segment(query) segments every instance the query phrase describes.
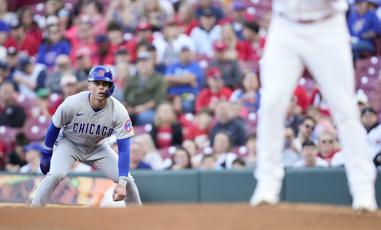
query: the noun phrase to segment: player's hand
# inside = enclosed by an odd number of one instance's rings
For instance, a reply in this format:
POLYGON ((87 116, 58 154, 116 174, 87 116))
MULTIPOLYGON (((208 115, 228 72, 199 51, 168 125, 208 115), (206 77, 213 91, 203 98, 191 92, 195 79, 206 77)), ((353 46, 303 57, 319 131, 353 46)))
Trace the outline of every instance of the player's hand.
POLYGON ((117 184, 117 185, 114 190, 113 193, 113 200, 116 201, 120 201, 124 199, 126 195, 126 187, 120 184, 117 184))
POLYGON ((52 155, 52 150, 46 149, 45 149, 41 151, 40 166, 40 168, 43 174, 45 175, 49 172, 50 168, 50 163, 52 155))

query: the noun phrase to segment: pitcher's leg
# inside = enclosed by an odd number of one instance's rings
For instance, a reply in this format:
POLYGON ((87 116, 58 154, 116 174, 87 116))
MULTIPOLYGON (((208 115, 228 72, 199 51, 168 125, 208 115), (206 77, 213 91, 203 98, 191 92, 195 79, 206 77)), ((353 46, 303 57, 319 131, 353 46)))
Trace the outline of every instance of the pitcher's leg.
POLYGON ((328 104, 338 129, 339 136, 345 156, 345 167, 349 184, 350 191, 353 196, 353 208, 364 208, 372 210, 376 209, 375 193, 374 186, 376 174, 375 168, 369 157, 369 151, 367 146, 366 133, 360 122, 358 108, 355 101, 354 82, 354 76, 350 48, 345 36, 336 36, 334 42, 325 42, 326 47, 320 47, 320 49, 315 51, 313 55, 307 59, 307 63, 311 72, 315 77, 320 86, 322 93, 328 104), (329 50, 335 50, 335 52, 326 52, 329 50))
POLYGON ((46 176, 42 180, 35 194, 31 204, 32 207, 44 207, 48 202, 52 194, 59 183, 67 174, 71 165, 75 162, 75 158, 72 156, 71 152, 76 151, 67 142, 63 141, 58 143, 56 147, 54 148, 52 157, 50 170, 46 176))
MULTIPOLYGON (((321 83, 321 88, 323 95, 327 102, 331 110, 338 128, 339 139, 340 139, 345 156, 345 167, 349 184, 350 191, 353 198, 353 207, 357 207, 362 203, 367 203, 367 206, 375 208, 375 191, 374 191, 376 172, 375 167, 369 157, 369 152, 366 139, 366 133, 359 119, 359 112, 355 101, 355 97, 354 93, 348 93, 347 90, 339 89, 341 83, 336 84, 333 82, 327 81, 321 83)), ((335 67, 333 78, 344 73, 339 73, 335 67)))
POLYGON ((257 167, 255 172, 255 176, 258 181, 256 189, 251 199, 251 204, 255 205, 263 201, 270 203, 278 203, 284 172, 281 154, 284 146, 284 127, 286 112, 291 100, 292 94, 298 79, 303 69, 303 66, 299 57, 295 50, 290 49, 291 43, 298 42, 289 37, 290 33, 281 28, 283 24, 278 24, 278 20, 274 20, 272 27, 272 33, 266 44, 266 48, 261 67, 261 73, 262 91, 261 104, 259 112, 258 135, 258 151, 257 167))

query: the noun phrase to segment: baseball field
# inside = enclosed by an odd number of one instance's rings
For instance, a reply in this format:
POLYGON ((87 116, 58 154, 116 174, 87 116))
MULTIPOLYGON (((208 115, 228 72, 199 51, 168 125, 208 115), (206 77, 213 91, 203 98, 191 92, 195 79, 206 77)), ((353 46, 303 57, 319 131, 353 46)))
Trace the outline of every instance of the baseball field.
POLYGON ((0 210, 0 229, 21 229, 25 230, 29 229, 48 230, 61 229, 69 230, 74 229, 105 229, 109 230, 118 229, 165 230, 194 230, 198 229, 213 230, 248 230, 259 229, 263 230, 270 229, 295 230, 303 229, 314 230, 350 230, 354 229, 369 230, 381 229, 381 211, 373 213, 357 213, 348 207, 320 205, 282 203, 276 206, 269 206, 253 208, 243 203, 231 204, 148 204, 141 208, 136 207, 123 209, 117 208, 86 208, 62 206, 49 206, 45 208, 33 209, 18 205, 3 204, 0 210))

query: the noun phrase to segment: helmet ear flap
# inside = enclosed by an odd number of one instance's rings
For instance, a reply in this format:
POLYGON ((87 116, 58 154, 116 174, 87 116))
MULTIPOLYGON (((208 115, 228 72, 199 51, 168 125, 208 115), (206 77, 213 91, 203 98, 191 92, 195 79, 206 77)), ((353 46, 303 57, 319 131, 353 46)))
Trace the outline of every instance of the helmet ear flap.
POLYGON ((114 90, 115 86, 113 83, 112 86, 108 89, 105 91, 105 95, 106 97, 110 97, 112 94, 114 90))

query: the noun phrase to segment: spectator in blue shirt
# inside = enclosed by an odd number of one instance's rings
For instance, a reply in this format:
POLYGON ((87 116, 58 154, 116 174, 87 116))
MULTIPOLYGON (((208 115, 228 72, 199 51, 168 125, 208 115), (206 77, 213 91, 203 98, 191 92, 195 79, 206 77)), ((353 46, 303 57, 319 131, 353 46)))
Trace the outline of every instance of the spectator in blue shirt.
POLYGON ((185 46, 181 48, 179 58, 179 62, 173 64, 169 66, 166 71, 165 80, 168 85, 168 95, 171 97, 175 97, 180 98, 183 112, 192 112, 194 109, 194 103, 196 96, 202 88, 203 84, 203 72, 201 68, 197 62, 193 60, 193 54, 189 47, 185 46))
POLYGON ((355 59, 359 58, 361 53, 364 52, 375 53, 376 49, 375 44, 375 38, 381 34, 381 28, 380 23, 372 6, 373 3, 369 3, 368 0, 356 0, 354 7, 351 10, 348 16, 348 24, 350 33, 352 37, 352 49, 355 59))
POLYGON ((54 24, 47 26, 47 37, 42 43, 39 47, 37 57, 37 63, 44 64, 46 65, 48 69, 50 69, 54 66, 56 57, 60 55, 61 54, 69 55, 70 53, 70 46, 69 42, 65 39, 64 39, 60 30, 58 26, 54 24))
POLYGON ((215 110, 215 119, 216 121, 209 134, 209 138, 212 146, 216 135, 220 132, 223 131, 227 133, 231 136, 232 140, 232 144, 235 146, 240 146, 245 144, 247 135, 246 127, 244 123, 238 118, 234 116, 232 104, 226 101, 221 101, 217 103, 215 110))

